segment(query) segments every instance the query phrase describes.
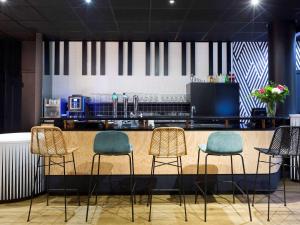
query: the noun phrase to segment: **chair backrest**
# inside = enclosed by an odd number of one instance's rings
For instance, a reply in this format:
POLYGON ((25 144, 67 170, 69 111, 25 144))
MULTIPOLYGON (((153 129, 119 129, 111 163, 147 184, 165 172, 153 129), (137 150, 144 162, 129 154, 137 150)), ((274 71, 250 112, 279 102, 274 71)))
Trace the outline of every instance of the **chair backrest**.
POLYGON ((37 154, 46 156, 63 155, 67 154, 66 146, 64 138, 61 129, 57 127, 40 126, 36 126, 31 128, 31 151, 33 154, 37 154))
POLYGON ((182 128, 170 127, 163 127, 161 128, 157 128, 153 130, 151 142, 150 147, 149 154, 154 156, 171 157, 176 157, 184 155, 188 154, 187 153, 185 134, 184 130, 182 128))
POLYGON ((275 129, 270 146, 269 147, 269 153, 275 154, 278 155, 292 155, 297 156, 295 155, 300 155, 299 147, 300 135, 300 127, 282 126, 275 129))
POLYGON ((130 153, 131 149, 129 141, 129 139, 126 133, 119 131, 104 131, 97 133, 94 140, 94 152, 100 154, 126 154, 130 153))

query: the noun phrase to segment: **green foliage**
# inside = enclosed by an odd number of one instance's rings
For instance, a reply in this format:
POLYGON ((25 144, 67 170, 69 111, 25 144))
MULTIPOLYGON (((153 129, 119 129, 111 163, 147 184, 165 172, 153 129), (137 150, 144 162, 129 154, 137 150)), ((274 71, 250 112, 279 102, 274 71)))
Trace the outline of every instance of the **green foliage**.
POLYGON ((256 90, 254 90, 251 95, 257 98, 263 102, 266 103, 280 102, 283 103, 288 95, 289 95, 289 90, 287 86, 283 85, 275 85, 274 83, 270 83, 270 84, 260 89, 256 90))

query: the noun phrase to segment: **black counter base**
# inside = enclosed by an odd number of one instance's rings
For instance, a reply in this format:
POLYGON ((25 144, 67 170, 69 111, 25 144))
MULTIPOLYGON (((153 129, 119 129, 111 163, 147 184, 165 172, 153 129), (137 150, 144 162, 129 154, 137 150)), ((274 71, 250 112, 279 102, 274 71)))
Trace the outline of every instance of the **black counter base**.
MULTIPOLYGON (((98 184, 95 191, 96 192, 101 195, 129 195, 129 176, 125 175, 103 175, 98 178, 98 184)), ((222 182, 231 180, 231 175, 208 175, 209 184, 208 185, 208 189, 210 193, 221 194, 232 193, 231 184, 230 182, 222 182)), ((79 188, 81 195, 86 195, 88 192, 90 176, 85 175, 81 176, 67 176, 67 188, 79 188)), ((177 175, 155 175, 155 181, 156 188, 165 189, 176 188, 178 180, 177 175)), ((136 194, 141 195, 148 194, 148 187, 150 183, 150 175, 135 175, 136 185, 136 194)), ((194 183, 197 177, 194 175, 184 175, 183 180, 185 192, 187 194, 195 194, 195 187, 194 183)), ((268 174, 259 174, 257 180, 257 193, 268 193, 268 174)), ((59 189, 63 188, 63 176, 57 176, 46 176, 49 180, 49 189, 59 189)), ((276 190, 280 181, 280 172, 271 175, 271 190, 276 190)), ((253 192, 254 176, 256 175, 252 174, 247 176, 247 185, 249 189, 249 193, 253 192)), ((243 175, 235 175, 234 178, 237 183, 243 187, 245 187, 243 180, 243 175)), ((204 176, 200 176, 200 181, 203 181, 204 176)), ((94 176, 94 181, 97 182, 97 176, 94 176)), ((62 194, 61 192, 53 193, 54 194, 62 194)), ((162 194, 170 194, 168 193, 159 193, 162 194)), ((236 188, 236 193, 239 193, 236 188)))

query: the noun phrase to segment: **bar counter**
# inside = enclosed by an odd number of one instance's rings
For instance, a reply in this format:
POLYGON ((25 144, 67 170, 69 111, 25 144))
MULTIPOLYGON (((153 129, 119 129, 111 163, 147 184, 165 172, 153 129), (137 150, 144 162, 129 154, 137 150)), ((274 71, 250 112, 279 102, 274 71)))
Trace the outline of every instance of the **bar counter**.
MULTIPOLYGON (((253 147, 269 147, 272 138, 274 127, 279 125, 288 124, 288 117, 276 117, 272 118, 264 117, 182 117, 166 116, 152 117, 134 118, 114 117, 109 116, 105 117, 99 117, 75 119, 73 118, 41 118, 42 123, 51 121, 58 125, 60 124, 66 138, 67 142, 73 146, 79 146, 79 150, 75 153, 78 175, 86 175, 90 174, 91 164, 93 153, 93 143, 96 133, 102 130, 122 130, 127 133, 134 150, 135 170, 135 174, 140 175, 149 175, 151 166, 151 158, 148 154, 153 127, 147 126, 143 126, 145 122, 141 122, 139 127, 132 128, 130 127, 122 127, 114 126, 105 128, 105 121, 132 120, 146 121, 153 120, 161 124, 158 126, 181 126, 185 129, 188 154, 183 158, 184 174, 192 175, 196 173, 196 168, 198 149, 198 144, 206 144, 209 135, 215 130, 234 130, 241 134, 244 142, 243 154, 245 158, 246 172, 249 174, 255 174, 258 153, 253 147), (102 121, 104 126, 98 129, 97 128, 76 130, 76 128, 69 128, 65 125, 70 121, 74 122, 74 120, 80 123, 98 123, 102 121), (230 126, 231 122, 242 121, 253 121, 256 120, 261 128, 255 128, 239 126, 230 126), (205 121, 207 126, 201 126, 201 121, 205 121), (211 127, 206 123, 211 122, 211 127), (218 123, 212 123, 218 121, 218 123)), ((127 164, 114 157, 103 157, 102 164, 101 174, 110 175, 124 175, 128 174, 127 164)), ((228 157, 212 157, 209 161, 208 173, 212 174, 231 174, 230 165, 228 157)), ((157 169, 157 174, 178 174, 174 168, 169 168, 157 169)), ((268 174, 268 169, 267 164, 261 164, 258 174, 268 174)), ((238 160, 235 164, 234 172, 238 174, 242 174, 242 166, 238 160)), ((204 169, 204 154, 202 153, 200 160, 200 172, 203 173, 204 169)), ((61 175, 62 171, 58 168, 51 171, 51 175, 61 175)), ((272 167, 272 173, 278 173, 279 166, 272 167)), ((263 156, 263 160, 268 158, 263 156)), ((72 171, 71 167, 67 170, 72 171)))

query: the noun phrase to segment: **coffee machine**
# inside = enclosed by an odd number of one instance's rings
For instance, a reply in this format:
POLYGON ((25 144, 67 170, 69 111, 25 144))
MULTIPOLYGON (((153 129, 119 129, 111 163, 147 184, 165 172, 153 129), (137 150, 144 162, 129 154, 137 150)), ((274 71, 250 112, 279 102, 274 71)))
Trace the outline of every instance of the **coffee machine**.
POLYGON ((89 98, 81 95, 73 95, 68 97, 68 116, 71 117, 75 117, 82 118, 88 116, 88 106, 89 98))

